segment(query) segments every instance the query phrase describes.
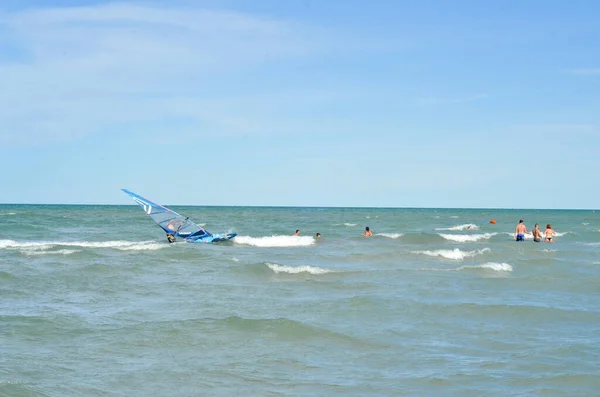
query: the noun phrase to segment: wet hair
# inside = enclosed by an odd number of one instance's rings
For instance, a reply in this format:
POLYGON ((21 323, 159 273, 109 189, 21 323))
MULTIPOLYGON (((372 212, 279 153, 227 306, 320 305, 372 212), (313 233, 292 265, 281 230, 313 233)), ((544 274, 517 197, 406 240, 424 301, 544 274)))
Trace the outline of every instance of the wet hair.
POLYGON ((538 227, 540 225, 536 223, 535 226, 536 227, 538 227))
POLYGON ((316 233, 316 236, 319 237, 322 235, 320 233, 316 233))
POLYGON ((299 228, 298 230, 297 228, 295 232, 297 233, 300 232, 299 228))
POLYGON ((546 228, 549 229, 551 229, 551 225, 549 224, 547 224, 546 228))
POLYGON ((371 230, 370 229, 368 226, 364 229, 367 231, 371 230))
POLYGON ((523 223, 524 221, 522 219, 518 222, 520 223, 523 223))

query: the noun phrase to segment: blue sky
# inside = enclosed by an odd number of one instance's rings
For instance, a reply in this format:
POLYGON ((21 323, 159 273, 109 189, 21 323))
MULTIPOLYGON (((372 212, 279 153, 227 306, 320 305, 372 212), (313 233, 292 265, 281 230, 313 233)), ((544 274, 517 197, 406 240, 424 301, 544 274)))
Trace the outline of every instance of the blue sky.
POLYGON ((107 2, 8 0, 0 7, 0 167, 0 203, 59 203, 130 204, 131 200, 118 189, 125 187, 151 199, 167 204, 405 207, 590 208, 600 208, 599 160, 600 152, 600 3, 593 1, 418 1, 185 1, 107 2))

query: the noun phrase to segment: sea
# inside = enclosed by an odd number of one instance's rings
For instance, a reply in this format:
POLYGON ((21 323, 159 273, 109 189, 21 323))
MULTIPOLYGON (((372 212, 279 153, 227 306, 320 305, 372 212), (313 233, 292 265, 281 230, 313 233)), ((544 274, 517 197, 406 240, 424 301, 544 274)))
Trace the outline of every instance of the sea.
POLYGON ((600 396, 600 210, 518 210, 461 209, 228 207, 171 207, 212 232, 235 232, 239 236, 228 242, 212 244, 168 243, 165 234, 138 206, 0 205, 0 396, 376 396, 600 396), (514 242, 514 228, 522 218, 530 231, 537 222, 542 231, 549 222, 557 233, 554 243, 514 242), (362 237, 366 225, 374 232, 371 238, 362 237))

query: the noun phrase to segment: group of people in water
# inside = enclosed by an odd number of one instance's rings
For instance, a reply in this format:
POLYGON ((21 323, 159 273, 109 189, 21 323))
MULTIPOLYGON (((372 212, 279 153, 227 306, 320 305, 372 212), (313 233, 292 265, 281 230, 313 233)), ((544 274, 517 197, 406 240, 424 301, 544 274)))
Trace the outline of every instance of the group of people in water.
POLYGON ((543 237, 545 242, 549 242, 550 243, 554 242, 554 236, 556 233, 552 228, 550 224, 547 224, 546 229, 543 236, 538 224, 536 223, 533 230, 530 232, 528 232, 523 220, 520 220, 518 225, 516 227, 514 237, 515 241, 524 241, 525 238, 525 234, 532 234, 534 242, 541 242, 543 237))
MULTIPOLYGON (((525 241, 525 234, 532 234, 534 242, 541 242, 543 237, 545 242, 549 242, 550 243, 554 242, 554 237, 556 233, 552 228, 550 224, 547 224, 546 228, 543 234, 539 228, 539 224, 536 223, 533 230, 530 232, 528 232, 523 220, 520 220, 516 227, 514 237, 515 241, 525 241)), ((361 235, 364 237, 370 237, 373 235, 371 230, 369 226, 365 227, 365 232, 361 235)), ((296 229, 294 236, 300 236, 300 230, 296 229)), ((319 239, 321 237, 321 233, 316 233, 315 238, 319 239)), ((472 227, 468 226, 467 229, 468 230, 472 227)))
MULTIPOLYGON (((528 232, 523 220, 520 220, 518 225, 516 227, 514 237, 516 241, 525 241, 525 234, 532 234, 534 242, 541 242, 543 237, 545 242, 549 242, 550 243, 554 242, 554 236, 556 233, 552 228, 550 224, 547 224, 545 231, 543 235, 539 228, 539 224, 536 223, 533 230, 530 232, 528 232)), ((370 237, 373 235, 371 230, 369 226, 365 227, 365 232, 361 235, 364 237, 370 237)), ((294 236, 300 236, 300 231, 298 228, 295 232, 294 236)), ((321 236, 321 234, 317 232, 315 238, 319 239, 321 236)), ((466 228, 469 230, 470 226, 466 228)))

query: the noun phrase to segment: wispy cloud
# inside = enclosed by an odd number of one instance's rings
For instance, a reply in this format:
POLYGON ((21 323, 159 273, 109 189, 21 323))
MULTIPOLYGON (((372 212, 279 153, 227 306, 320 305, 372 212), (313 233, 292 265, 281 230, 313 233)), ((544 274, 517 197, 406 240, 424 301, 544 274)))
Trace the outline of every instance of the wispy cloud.
POLYGON ((482 94, 475 94, 467 96, 449 97, 428 97, 420 98, 415 101, 418 106, 436 106, 449 105, 460 104, 479 101, 489 98, 489 95, 481 93, 482 94))
POLYGON ((569 69, 568 72, 569 73, 576 75, 600 75, 600 68, 576 68, 574 69, 569 69))
MULTIPOLYGON (((228 107, 221 90, 235 91, 230 77, 251 84, 253 73, 261 73, 260 67, 268 64, 320 55, 338 49, 351 41, 314 26, 232 12, 211 11, 194 8, 168 8, 112 3, 106 5, 42 9, 0 13, 0 29, 10 32, 17 50, 12 52, 10 61, 0 62, 0 143, 4 145, 30 144, 36 142, 68 140, 91 133, 101 133, 119 125, 140 122, 150 124, 171 119, 185 120, 195 131, 207 126, 224 133, 245 127, 245 132, 261 129, 233 112, 237 109, 228 107)), ((246 104, 253 105, 250 97, 246 104)))

